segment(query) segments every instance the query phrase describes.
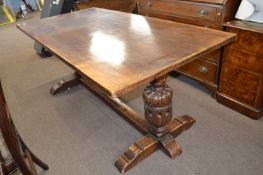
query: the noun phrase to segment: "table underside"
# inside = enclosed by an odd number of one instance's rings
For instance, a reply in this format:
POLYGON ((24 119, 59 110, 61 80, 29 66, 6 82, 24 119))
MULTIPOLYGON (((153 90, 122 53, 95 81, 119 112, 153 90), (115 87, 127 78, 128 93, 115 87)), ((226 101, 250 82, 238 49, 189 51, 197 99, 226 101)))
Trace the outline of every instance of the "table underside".
POLYGON ((127 121, 144 135, 143 137, 139 139, 134 143, 116 160, 115 165, 121 173, 123 173, 130 169, 157 150, 161 149, 170 157, 174 159, 182 153, 182 149, 176 142, 174 138, 192 126, 196 122, 193 118, 187 115, 176 117, 172 120, 172 90, 165 83, 167 75, 150 83, 144 90, 145 114, 146 120, 124 103, 117 97, 112 97, 99 88, 96 84, 77 73, 68 77, 64 78, 56 83, 49 91, 53 95, 68 90, 75 86, 80 84, 90 90, 118 113, 123 118, 127 121))

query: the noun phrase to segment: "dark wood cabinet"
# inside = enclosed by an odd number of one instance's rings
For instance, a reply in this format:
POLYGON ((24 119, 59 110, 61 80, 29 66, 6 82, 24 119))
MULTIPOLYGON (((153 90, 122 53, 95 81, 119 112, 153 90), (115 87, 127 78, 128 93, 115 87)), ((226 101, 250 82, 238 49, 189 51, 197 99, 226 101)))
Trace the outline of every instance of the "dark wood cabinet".
POLYGON ((213 97, 216 97, 217 101, 233 109, 242 113, 251 118, 256 119, 260 118, 263 114, 263 24, 258 24, 250 22, 238 21, 227 22, 234 19, 234 16, 241 1, 242 0, 139 0, 138 10, 139 14, 154 17, 205 27, 220 30, 224 30, 238 34, 238 41, 226 47, 223 52, 222 50, 217 50, 207 55, 203 55, 198 59, 184 66, 176 72, 196 80, 210 91, 213 97))
MULTIPOLYGON (((178 22, 200 26, 219 30, 223 30, 223 24, 228 21, 233 19, 236 11, 241 1, 241 0, 178 0, 139 0, 138 10, 139 14, 171 20, 178 22)), ((185 75, 196 80, 208 89, 215 98, 217 92, 220 66, 222 50, 217 50, 212 53, 202 56, 197 60, 177 70, 178 73, 185 75)))
POLYGON ((119 11, 128 12, 130 13, 136 10, 136 0, 79 0, 74 3, 74 9, 76 10, 80 10, 90 8, 92 7, 103 8, 119 11))
POLYGON ((254 119, 260 118, 263 114, 263 55, 263 24, 259 24, 255 23, 236 20, 237 21, 232 21, 225 24, 227 31, 238 34, 238 38, 236 42, 226 47, 225 47, 223 56, 220 76, 219 89, 217 95, 217 100, 221 103, 230 107, 254 119))

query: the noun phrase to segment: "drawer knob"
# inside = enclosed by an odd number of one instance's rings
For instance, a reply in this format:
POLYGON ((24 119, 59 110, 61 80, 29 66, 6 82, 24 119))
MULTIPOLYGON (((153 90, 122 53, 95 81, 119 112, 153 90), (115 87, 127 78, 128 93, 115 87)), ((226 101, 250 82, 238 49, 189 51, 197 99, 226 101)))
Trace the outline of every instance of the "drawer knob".
POLYGON ((205 74, 208 73, 208 68, 205 66, 200 66, 199 69, 200 72, 205 74))
POLYGON ((150 7, 152 6, 152 0, 148 0, 147 2, 147 6, 150 7))
POLYGON ((200 16, 205 16, 209 13, 205 10, 200 10, 199 13, 200 16))

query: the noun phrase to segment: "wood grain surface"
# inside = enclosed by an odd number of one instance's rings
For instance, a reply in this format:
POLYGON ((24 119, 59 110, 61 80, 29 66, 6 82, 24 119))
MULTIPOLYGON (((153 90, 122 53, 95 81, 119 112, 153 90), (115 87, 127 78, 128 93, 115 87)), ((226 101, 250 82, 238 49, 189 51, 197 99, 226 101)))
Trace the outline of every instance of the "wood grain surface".
POLYGON ((235 34, 219 31, 158 19, 120 12, 96 8, 92 8, 71 13, 39 20, 23 22, 17 25, 18 28, 48 49, 63 61, 83 76, 100 86, 104 91, 113 96, 119 96, 124 94, 141 84, 149 82, 170 72, 192 61, 203 54, 208 53, 229 43, 235 39, 235 34))

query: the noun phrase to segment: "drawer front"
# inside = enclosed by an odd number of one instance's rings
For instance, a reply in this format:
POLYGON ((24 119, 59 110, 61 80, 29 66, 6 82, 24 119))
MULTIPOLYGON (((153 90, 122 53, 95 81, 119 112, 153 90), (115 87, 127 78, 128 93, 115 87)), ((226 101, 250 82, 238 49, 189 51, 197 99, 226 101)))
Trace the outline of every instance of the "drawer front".
POLYGON ((217 50, 205 55, 202 55, 201 57, 207 60, 217 63, 219 63, 221 51, 219 48, 218 50, 217 50))
MULTIPOLYGON (((236 66, 247 70, 253 72, 260 74, 262 74, 263 66, 263 56, 261 57, 259 57, 246 53, 239 49, 233 48, 232 49, 228 47, 224 50, 224 62, 231 64, 229 65, 234 65, 236 66)), ((262 51, 263 53, 263 50, 262 51)))
POLYGON ((183 1, 179 1, 151 0, 141 0, 142 5, 141 3, 142 8, 151 11, 162 13, 189 18, 193 18, 201 20, 206 20, 214 22, 220 22, 221 14, 221 10, 220 6, 210 6, 206 4, 200 3, 196 3, 183 1))
POLYGON ((260 82, 261 78, 259 75, 255 74, 239 68, 228 63, 224 62, 222 67, 221 74, 221 80, 223 80, 235 85, 235 86, 239 87, 243 89, 246 89, 252 92, 257 93, 258 87, 260 86, 260 82))
POLYGON ((263 34, 242 30, 231 28, 229 28, 228 26, 227 31, 238 34, 238 38, 236 42, 230 45, 231 48, 235 48, 252 54, 255 55, 263 57, 263 34))
POLYGON ((192 76, 196 77, 200 79, 214 83, 216 82, 217 66, 217 64, 201 59, 198 59, 184 66, 179 69, 178 68, 178 72, 192 76))
POLYGON ((219 30, 223 30, 223 26, 221 24, 217 23, 211 22, 200 20, 196 20, 193 18, 189 18, 173 16, 168 14, 160 13, 153 11, 147 11, 140 9, 139 10, 139 14, 152 17, 163 19, 169 20, 182 23, 194 25, 202 27, 204 27, 219 30))
POLYGON ((256 94, 252 92, 247 89, 245 89, 241 87, 236 86, 236 85, 231 83, 231 82, 225 80, 221 80, 223 81, 220 81, 220 85, 219 92, 228 96, 229 96, 234 99, 243 103, 245 103, 251 106, 255 106, 254 105, 256 98, 256 94))

